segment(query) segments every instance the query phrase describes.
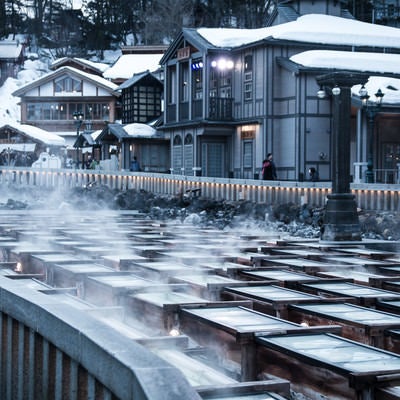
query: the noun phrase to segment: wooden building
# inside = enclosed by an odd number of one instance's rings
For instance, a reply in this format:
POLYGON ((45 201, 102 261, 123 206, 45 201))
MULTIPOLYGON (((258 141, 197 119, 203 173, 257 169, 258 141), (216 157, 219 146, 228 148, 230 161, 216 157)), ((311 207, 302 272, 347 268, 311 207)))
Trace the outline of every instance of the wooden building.
MULTIPOLYGON (((170 137, 172 171, 177 174, 194 175, 200 172, 204 176, 250 179, 258 178, 262 163, 268 153, 273 153, 277 167, 279 180, 306 180, 309 167, 316 167, 321 180, 332 180, 333 125, 334 103, 332 96, 318 97, 319 86, 318 77, 336 70, 366 72, 371 76, 376 75, 397 78, 399 71, 387 61, 389 55, 400 61, 400 30, 356 21, 340 1, 325 0, 321 1, 295 1, 273 2, 268 27, 254 30, 207 28, 194 29, 184 28, 171 45, 160 62, 164 68, 164 88, 165 107, 163 131, 170 137), (323 62, 313 66, 292 58, 311 50, 327 51, 323 62), (340 58, 353 57, 365 52, 365 60, 362 68, 354 61, 336 66, 327 61, 336 59, 334 52, 342 52, 340 58), (373 62, 381 59, 379 69, 373 62)), ((351 156, 349 162, 349 172, 358 163, 366 165, 369 157, 368 147, 373 140, 373 163, 377 171, 388 167, 387 160, 395 160, 400 143, 394 133, 399 129, 398 102, 385 103, 384 97, 382 108, 376 116, 371 134, 368 112, 358 95, 353 92, 351 115, 351 156)), ((390 85, 386 84, 381 89, 389 99, 390 85)), ((393 161, 389 168, 397 169, 393 161)))
POLYGON ((45 131, 39 128, 33 126, 14 123, 5 125, 0 128, 0 161, 1 165, 12 166, 31 166, 39 157, 41 153, 46 153, 55 155, 61 158, 65 155, 66 143, 63 138, 53 133, 45 131))
POLYGON ((55 132, 67 140, 67 145, 72 146, 80 132, 81 127, 88 131, 104 128, 106 122, 114 122, 116 105, 118 95, 115 91, 118 86, 97 75, 90 74, 69 66, 64 66, 14 91, 13 95, 21 98, 21 120, 23 124, 30 124, 51 132, 55 132), (77 112, 80 116, 79 120, 73 119, 77 112))
POLYGON ((101 132, 96 139, 97 143, 101 144, 101 160, 114 160, 119 162, 111 166, 103 169, 116 169, 129 170, 132 160, 136 157, 140 165, 140 171, 153 172, 168 173, 170 166, 169 160, 170 160, 169 140, 160 132, 148 125, 139 123, 127 124, 108 124, 101 132))
POLYGON ((126 81, 119 86, 118 90, 121 94, 122 114, 122 124, 137 123, 148 123, 157 119, 162 115, 163 84, 154 74, 146 70, 145 72, 136 74, 131 78, 126 81))

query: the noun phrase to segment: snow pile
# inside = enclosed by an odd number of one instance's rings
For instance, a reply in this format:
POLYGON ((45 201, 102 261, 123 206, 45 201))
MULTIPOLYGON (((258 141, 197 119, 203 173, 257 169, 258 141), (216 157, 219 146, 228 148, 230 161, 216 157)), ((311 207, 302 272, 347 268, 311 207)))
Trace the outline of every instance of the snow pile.
POLYGON ((12 95, 12 93, 21 87, 37 79, 46 73, 47 73, 47 68, 46 64, 38 60, 26 60, 24 64, 24 70, 19 72, 17 79, 8 78, 0 88, 0 97, 2 100, 0 104, 0 126, 8 124, 12 124, 20 120, 20 114, 19 98, 12 95))

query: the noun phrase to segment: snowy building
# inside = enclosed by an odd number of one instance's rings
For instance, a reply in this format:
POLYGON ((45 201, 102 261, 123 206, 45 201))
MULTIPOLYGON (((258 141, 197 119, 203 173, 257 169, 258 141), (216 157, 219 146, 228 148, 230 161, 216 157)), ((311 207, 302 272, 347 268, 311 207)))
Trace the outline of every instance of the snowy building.
POLYGON ((0 87, 8 77, 16 78, 18 73, 21 69, 24 63, 25 51, 26 44, 19 38, 14 38, 10 35, 9 37, 0 41, 0 87))
POLYGON ((163 84, 152 72, 146 71, 134 75, 119 86, 118 90, 121 94, 122 114, 122 123, 148 123, 161 117, 162 108, 163 84))
POLYGON ((319 97, 318 76, 336 71, 351 72, 365 72, 370 78, 366 85, 372 101, 376 77, 386 77, 380 88, 384 95, 382 107, 374 118, 373 137, 368 137, 367 111, 358 93, 363 81, 353 88, 351 119, 351 157, 348 168, 352 171, 355 163, 367 164, 369 139, 373 141, 373 162, 375 170, 394 169, 400 156, 400 141, 397 136, 400 123, 398 109, 400 102, 393 94, 399 89, 400 66, 400 29, 355 21, 340 1, 318 1, 286 2, 270 12, 276 17, 271 18, 269 27, 254 30, 209 28, 183 29, 160 61, 164 68, 164 95, 165 105, 163 130, 170 136, 173 172, 189 175, 200 169, 203 176, 246 178, 258 177, 262 162, 268 153, 273 153, 280 180, 306 180, 309 166, 318 169, 321 180, 331 180, 333 105, 332 96, 319 97), (289 14, 288 3, 296 3, 300 8, 289 14))
POLYGON ((116 84, 120 84, 124 82, 135 74, 147 71, 156 72, 160 67, 160 59, 162 58, 165 48, 157 46, 151 52, 151 46, 131 46, 128 51, 126 47, 122 54, 114 64, 103 73, 103 77, 110 80, 116 84))
POLYGON ((24 125, 16 123, 10 123, 0 127, 0 161, 1 165, 30 166, 39 158, 40 154, 44 152, 61 157, 65 155, 66 142, 63 138, 55 134, 30 125, 24 125))
POLYGON ((169 173, 170 169, 170 149, 169 142, 164 133, 146 124, 139 123, 123 124, 114 123, 116 124, 108 124, 96 138, 96 142, 101 144, 102 160, 112 159, 112 155, 116 156, 118 160, 118 169, 129 170, 132 160, 136 157, 140 164, 140 170, 146 172, 169 173))
POLYGON ((70 149, 76 140, 80 129, 90 131, 102 129, 106 123, 115 121, 116 102, 120 94, 116 92, 117 85, 99 76, 68 66, 63 66, 17 89, 13 95, 21 98, 21 123, 35 126, 50 132, 54 132, 66 139, 68 145, 70 149), (73 116, 80 112, 82 119, 82 126, 77 124, 73 116))
POLYGON ((104 63, 94 62, 81 58, 62 57, 56 60, 51 64, 50 69, 52 70, 56 70, 62 67, 67 66, 75 68, 84 72, 100 76, 102 76, 105 71, 110 67, 109 65, 104 63))

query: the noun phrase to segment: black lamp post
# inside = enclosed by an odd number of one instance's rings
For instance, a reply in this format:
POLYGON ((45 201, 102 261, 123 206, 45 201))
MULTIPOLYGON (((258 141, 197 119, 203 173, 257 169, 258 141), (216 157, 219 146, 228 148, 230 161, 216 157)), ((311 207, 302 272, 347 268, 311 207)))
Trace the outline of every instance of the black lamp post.
MULTIPOLYGON (((79 137, 79 131, 81 126, 83 122, 83 118, 84 116, 82 112, 80 111, 76 111, 73 113, 73 117, 77 128, 77 133, 76 131, 77 137, 77 141, 79 137)), ((79 166, 79 149, 77 144, 76 149, 76 168, 80 167, 79 166)))
POLYGON ((366 183, 374 183, 373 160, 373 144, 374 128, 375 118, 381 107, 384 94, 379 88, 375 94, 376 102, 369 101, 370 96, 368 94, 367 90, 363 84, 359 92, 359 95, 362 101, 362 106, 366 113, 368 124, 367 138, 368 138, 367 170, 365 174, 365 179, 366 183))
MULTIPOLYGON (((333 99, 332 123, 331 161, 332 187, 332 193, 327 196, 327 200, 323 224, 321 231, 321 239, 328 241, 355 241, 361 240, 361 229, 358 216, 355 198, 350 189, 350 159, 351 137, 350 133, 351 129, 351 87, 356 84, 362 84, 366 82, 368 78, 368 74, 357 73, 350 71, 328 73, 317 77, 317 81, 320 86, 329 89, 333 99)), ((322 97, 320 91, 318 93, 318 97, 322 97)))

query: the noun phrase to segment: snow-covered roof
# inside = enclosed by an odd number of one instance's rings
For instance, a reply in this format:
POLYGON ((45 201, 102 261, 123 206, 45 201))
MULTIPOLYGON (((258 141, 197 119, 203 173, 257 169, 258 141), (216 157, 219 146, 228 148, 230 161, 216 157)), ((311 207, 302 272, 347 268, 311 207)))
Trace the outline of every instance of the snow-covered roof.
POLYGON ((6 125, 11 128, 28 136, 37 141, 39 141, 46 145, 53 146, 65 146, 65 139, 58 135, 44 130, 34 126, 25 124, 20 124, 16 122, 10 122, 6 125))
POLYGON ((92 67, 93 68, 100 70, 104 72, 106 70, 111 66, 109 65, 104 63, 96 62, 88 60, 81 58, 77 58, 77 60, 84 64, 86 64, 92 67))
POLYGON ((52 68, 57 67, 57 66, 70 61, 70 62, 74 62, 74 61, 79 64, 85 65, 95 70, 98 70, 99 72, 103 72, 109 68, 110 66, 109 64, 97 62, 92 61, 81 58, 80 58, 61 57, 63 58, 56 59, 51 65, 52 68))
POLYGON ((391 73, 396 74, 400 74, 400 54, 358 52, 340 51, 318 50, 310 50, 291 56, 290 60, 296 63, 307 67, 352 70, 362 72, 391 73))
POLYGON ((157 136, 157 132, 155 129, 148 125, 140 123, 131 123, 133 124, 128 124, 123 126, 123 128, 128 135, 134 137, 144 137, 148 138, 152 137, 157 136))
POLYGON ((23 50, 23 46, 21 42, 17 40, 10 40, 6 40, 0 41, 0 59, 16 59, 20 57, 21 53, 23 50))
POLYGON ((96 141, 97 137, 99 136, 102 131, 103 130, 95 130, 97 131, 93 131, 91 134, 91 138, 92 136, 93 141, 96 141))
POLYGON ((90 81, 95 82, 99 85, 110 90, 111 91, 115 91, 118 87, 117 85, 102 77, 94 74, 87 73, 75 68, 69 66, 65 66, 53 71, 49 72, 38 79, 23 86, 14 92, 13 93, 14 96, 20 96, 28 90, 33 87, 39 86, 43 82, 50 80, 53 76, 55 77, 69 72, 74 74, 74 75, 86 78, 86 80, 90 81))
POLYGON ((103 73, 104 78, 111 79, 127 79, 131 78, 134 74, 146 71, 146 70, 153 71, 158 70, 162 54, 129 54, 123 55, 117 60, 115 64, 108 69, 103 73))
POLYGON ((84 76, 88 79, 97 82, 103 86, 109 87, 112 90, 116 90, 118 86, 117 85, 102 77, 96 75, 83 72, 75 68, 69 67, 64 67, 65 69, 69 69, 84 76))
MULTIPOLYGON (((400 102, 400 79, 378 76, 371 76, 365 86, 367 90, 370 97, 370 101, 375 101, 375 94, 379 89, 383 92, 384 96, 382 99, 382 103, 387 105, 390 104, 394 104, 398 105, 400 102)), ((359 92, 361 88, 361 85, 354 85, 351 90, 353 95, 359 96, 359 92)))
POLYGON ((146 71, 141 73, 135 74, 130 78, 125 81, 119 86, 119 90, 125 89, 130 87, 146 77, 147 78, 152 79, 159 82, 160 86, 163 83, 152 73, 148 71, 146 71))
POLYGON ((100 135, 98 135, 97 140, 101 142, 106 135, 111 135, 121 140, 129 139, 133 138, 140 139, 166 139, 165 135, 152 127, 146 124, 142 123, 134 123, 123 125, 119 123, 109 123, 102 131, 100 135))
POLYGON ((252 43, 269 38, 282 40, 331 45, 364 46, 386 48, 400 48, 400 29, 386 26, 367 23, 345 18, 320 14, 309 14, 300 17, 295 21, 269 27, 257 29, 204 28, 200 28, 196 31, 212 45, 223 48, 230 48, 252 43))
MULTIPOLYGON (((294 55, 289 59, 293 62, 305 67, 314 68, 323 68, 339 70, 344 70, 382 74, 400 74, 400 54, 353 52, 321 50, 310 50, 294 55)), ((383 102, 386 104, 396 104, 400 103, 400 79, 391 77, 374 76, 370 76, 368 83, 365 85, 373 101, 373 95, 380 88, 384 94, 383 102)), ((352 88, 353 95, 359 96, 360 85, 354 85, 352 88)))

